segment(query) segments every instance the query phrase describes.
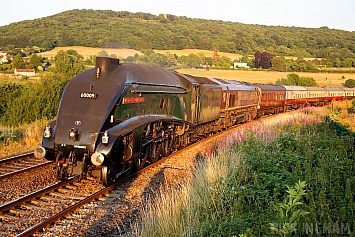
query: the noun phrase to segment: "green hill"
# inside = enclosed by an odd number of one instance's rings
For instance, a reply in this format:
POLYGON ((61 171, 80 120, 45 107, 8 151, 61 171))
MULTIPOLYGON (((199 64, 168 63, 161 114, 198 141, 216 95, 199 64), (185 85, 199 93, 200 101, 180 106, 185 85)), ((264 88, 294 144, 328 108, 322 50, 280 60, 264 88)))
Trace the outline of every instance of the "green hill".
POLYGON ((331 29, 326 27, 316 28, 306 28, 275 26, 255 25, 220 21, 189 18, 162 14, 158 16, 146 13, 117 12, 106 10, 71 10, 54 15, 33 20, 27 20, 0 27, 0 48, 5 49, 39 46, 48 50, 58 46, 83 46, 96 47, 144 49, 172 50, 185 49, 196 49, 211 50, 212 44, 218 43, 220 52, 244 54, 253 54, 257 50, 262 51, 266 50, 278 56, 321 57, 344 60, 346 58, 355 58, 355 32, 331 29))

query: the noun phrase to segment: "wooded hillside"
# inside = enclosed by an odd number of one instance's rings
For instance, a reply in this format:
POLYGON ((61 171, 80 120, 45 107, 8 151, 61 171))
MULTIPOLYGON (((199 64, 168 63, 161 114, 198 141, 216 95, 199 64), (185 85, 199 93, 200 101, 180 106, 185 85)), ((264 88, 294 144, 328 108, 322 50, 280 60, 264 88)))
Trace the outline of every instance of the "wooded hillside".
POLYGON ((317 57, 336 59, 355 58, 355 32, 331 29, 326 27, 316 28, 306 28, 275 26, 255 25, 237 23, 212 20, 195 19, 162 14, 158 16, 146 13, 119 12, 104 10, 71 10, 55 15, 38 19, 23 21, 0 27, 0 46, 1 50, 37 46, 48 50, 57 46, 71 46, 76 45, 81 46, 141 49, 204 49, 211 50, 213 44, 218 42, 220 51, 229 53, 252 54, 257 51, 267 51, 278 56, 317 57))

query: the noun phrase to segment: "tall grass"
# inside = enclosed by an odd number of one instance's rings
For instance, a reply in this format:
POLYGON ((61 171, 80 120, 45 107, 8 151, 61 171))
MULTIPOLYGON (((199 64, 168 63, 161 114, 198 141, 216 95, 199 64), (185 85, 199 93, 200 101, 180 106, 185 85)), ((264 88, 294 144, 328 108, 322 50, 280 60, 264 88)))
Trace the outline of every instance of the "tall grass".
MULTIPOLYGON (((144 210, 147 219, 142 224, 142 229, 141 236, 200 236, 200 234, 204 234, 208 235, 210 229, 217 224, 221 225, 219 216, 223 216, 227 214, 228 210, 224 209, 225 201, 232 198, 227 191, 224 194, 224 184, 228 183, 229 177, 233 177, 235 171, 230 167, 238 167, 240 162, 239 155, 233 152, 229 153, 226 151, 218 156, 218 159, 202 158, 202 160, 196 164, 194 179, 180 186, 178 190, 174 188, 169 191, 166 190, 162 191, 158 202, 153 203, 144 210), (219 198, 224 196, 223 201, 219 198), (229 158, 233 155, 233 159, 229 158)), ((229 218, 223 219, 223 223, 228 229, 229 218)))
POLYGON ((22 125, 18 127, 6 127, 0 126, 0 158, 2 158, 17 154, 21 154, 21 153, 33 151, 34 147, 41 144, 42 135, 43 129, 48 122, 48 119, 42 119, 34 122, 30 124, 22 125))
POLYGON ((263 235, 274 236, 285 236, 295 235, 304 236, 318 233, 325 234, 348 234, 353 230, 355 223, 355 184, 354 139, 350 136, 338 135, 332 124, 325 121, 317 108, 308 108, 298 112, 296 116, 281 123, 268 126, 262 123, 256 126, 250 126, 243 132, 239 132, 226 139, 196 164, 196 170, 192 179, 181 187, 162 193, 162 199, 156 199, 142 214, 142 221, 135 235, 144 236, 259 236, 263 235), (291 210, 292 216, 285 217, 286 210, 291 210))
POLYGON ((334 102, 332 103, 332 107, 333 113, 331 114, 331 118, 340 123, 345 127, 346 127, 355 132, 355 100, 351 101, 347 100, 349 101, 339 102, 334 102))

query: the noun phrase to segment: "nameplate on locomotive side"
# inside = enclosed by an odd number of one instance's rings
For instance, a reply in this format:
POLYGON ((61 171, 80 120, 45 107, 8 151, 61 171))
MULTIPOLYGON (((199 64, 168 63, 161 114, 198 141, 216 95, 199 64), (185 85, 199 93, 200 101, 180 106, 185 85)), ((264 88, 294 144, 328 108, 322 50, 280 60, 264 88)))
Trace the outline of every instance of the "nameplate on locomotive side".
POLYGON ((84 98, 95 99, 97 98, 97 94, 89 92, 90 93, 85 92, 81 92, 83 93, 80 93, 80 98, 84 98))
POLYGON ((122 103, 123 104, 128 104, 141 103, 145 102, 145 97, 134 97, 130 98, 124 97, 122 103))

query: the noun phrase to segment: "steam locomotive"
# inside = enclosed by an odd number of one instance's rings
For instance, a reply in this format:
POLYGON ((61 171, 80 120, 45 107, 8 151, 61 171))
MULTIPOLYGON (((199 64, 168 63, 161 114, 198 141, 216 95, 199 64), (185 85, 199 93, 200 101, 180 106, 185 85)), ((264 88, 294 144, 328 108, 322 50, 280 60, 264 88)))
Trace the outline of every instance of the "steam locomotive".
POLYGON ((154 163, 162 156, 167 156, 175 150, 180 149, 211 134, 227 128, 235 124, 258 118, 266 114, 280 113, 307 105, 322 105, 334 100, 355 99, 355 89, 329 88, 315 88, 256 84, 213 78, 197 77, 145 65, 131 64, 120 64, 118 59, 102 57, 97 57, 95 67, 78 75, 69 81, 62 96, 56 120, 46 125, 43 132, 42 145, 35 148, 34 153, 35 157, 55 160, 57 179, 66 179, 72 175, 91 176, 103 182, 106 187, 122 176, 126 176, 134 169, 140 170, 148 163, 154 163))

